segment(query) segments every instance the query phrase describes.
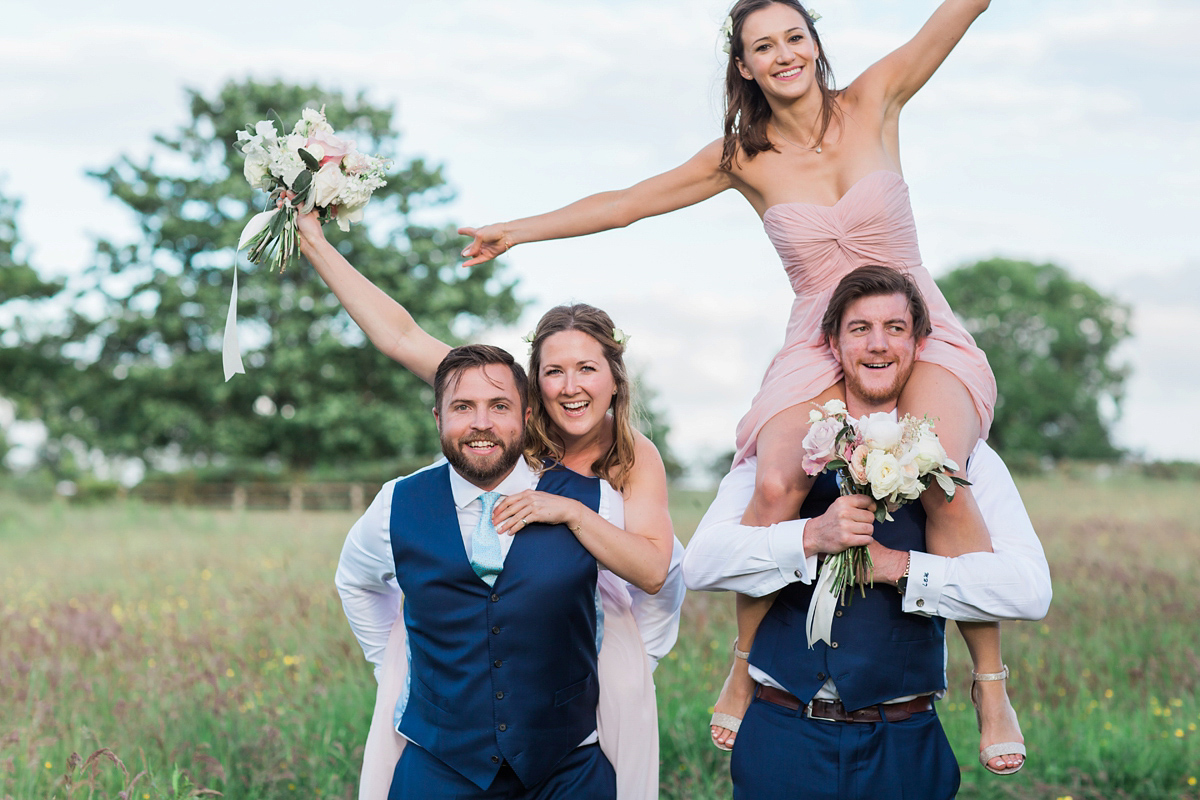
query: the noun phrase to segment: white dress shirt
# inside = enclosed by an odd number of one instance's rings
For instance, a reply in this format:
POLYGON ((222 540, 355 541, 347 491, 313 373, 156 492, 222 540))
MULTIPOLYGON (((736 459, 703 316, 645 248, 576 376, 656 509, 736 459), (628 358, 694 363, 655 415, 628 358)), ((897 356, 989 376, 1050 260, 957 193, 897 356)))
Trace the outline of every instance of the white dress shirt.
MULTIPOLYGON (((907 612, 962 621, 1039 620, 1047 614, 1052 594, 1050 575, 1045 555, 1011 476, 996 452, 981 440, 968 460, 966 475, 991 537, 993 553, 971 553, 952 558, 911 550, 910 573, 902 609, 907 612)), ((749 457, 722 479, 717 495, 686 548, 683 567, 685 583, 689 589, 710 591, 729 590, 752 596, 768 595, 794 582, 811 583, 817 575, 817 557, 804 555, 805 518, 762 527, 741 525, 740 521, 754 493, 757 457, 749 457)), ((760 683, 783 688, 752 665, 750 674, 760 683)), ((836 688, 828 684, 818 695, 818 699, 836 699, 836 688)))
MULTIPOLYGON (((991 537, 993 553, 970 553, 952 559, 918 551, 911 552, 910 575, 903 605, 904 611, 962 621, 1038 620, 1046 616, 1052 594, 1049 570, 1043 550, 1009 472, 997 454, 984 442, 979 442, 968 461, 966 475, 991 537)), ((757 457, 750 457, 730 472, 721 483, 717 495, 689 543, 682 567, 687 588, 710 591, 729 590, 753 596, 764 596, 794 582, 812 583, 816 575, 817 557, 805 557, 803 535, 807 519, 791 520, 764 527, 745 526, 739 523, 754 492, 757 457)))
MULTIPOLYGON (((372 663, 378 676, 391 629, 400 611, 402 593, 396 581, 391 538, 391 506, 394 487, 399 478, 385 484, 347 536, 338 565, 335 581, 347 618, 367 660, 372 663)), ((681 604, 685 593, 682 565, 684 549, 676 539, 670 569, 665 583, 658 593, 650 595, 628 584, 633 613, 652 665, 669 652, 678 637, 681 604)), ((450 469, 450 480, 466 556, 470 559, 472 535, 480 517, 482 504, 477 500, 484 492, 450 469)), ((494 491, 507 495, 537 487, 540 477, 523 459, 494 491)), ((622 496, 601 479, 600 516, 618 527, 624 527, 624 506, 622 496)), ((502 559, 506 555, 513 541, 513 534, 500 534, 502 559)), ((444 459, 424 469, 434 468, 444 463, 444 459)))

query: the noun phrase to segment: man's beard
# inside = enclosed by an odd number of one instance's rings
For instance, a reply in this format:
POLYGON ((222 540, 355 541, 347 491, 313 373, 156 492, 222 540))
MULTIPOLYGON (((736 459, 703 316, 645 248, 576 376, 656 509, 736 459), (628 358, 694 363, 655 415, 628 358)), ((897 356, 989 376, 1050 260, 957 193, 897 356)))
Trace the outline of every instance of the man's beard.
POLYGON ((468 434, 457 442, 452 442, 443 437, 441 443, 443 453, 452 467, 461 475, 473 484, 487 484, 507 474, 515 465, 522 455, 522 443, 520 439, 510 443, 503 442, 499 438, 489 435, 468 434), (473 457, 464 452, 461 448, 468 441, 485 441, 492 442, 500 448, 499 453, 483 458, 473 457))
POLYGON ((844 372, 847 396, 853 395, 865 402, 875 406, 887 404, 898 400, 912 373, 913 364, 910 364, 909 369, 903 374, 898 376, 893 383, 885 387, 869 388, 861 383, 856 372, 844 372))

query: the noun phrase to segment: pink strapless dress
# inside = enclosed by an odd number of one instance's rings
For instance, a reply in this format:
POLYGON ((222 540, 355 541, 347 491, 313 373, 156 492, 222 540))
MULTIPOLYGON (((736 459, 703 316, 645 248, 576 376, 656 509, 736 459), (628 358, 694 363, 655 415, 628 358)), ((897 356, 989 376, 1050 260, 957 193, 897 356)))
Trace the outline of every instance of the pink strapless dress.
POLYGON ((864 176, 832 207, 801 203, 783 203, 768 208, 763 217, 765 230, 778 252, 795 294, 784 344, 768 368, 759 391, 737 428, 735 465, 756 452, 756 440, 763 426, 780 411, 812 399, 841 379, 841 370, 821 338, 820 323, 834 288, 845 275, 857 267, 873 264, 900 269, 913 277, 929 306, 933 331, 919 359, 944 367, 957 377, 968 389, 981 421, 982 438, 986 438, 993 417, 997 387, 986 357, 956 317, 921 261, 907 185, 899 174, 881 169, 864 176))

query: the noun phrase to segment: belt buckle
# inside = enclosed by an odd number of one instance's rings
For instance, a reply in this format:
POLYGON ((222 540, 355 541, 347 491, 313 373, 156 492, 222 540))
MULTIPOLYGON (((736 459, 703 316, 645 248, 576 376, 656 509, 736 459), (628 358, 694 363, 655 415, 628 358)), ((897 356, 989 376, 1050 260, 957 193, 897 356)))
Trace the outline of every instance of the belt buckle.
POLYGON ((811 702, 804 707, 804 713, 806 718, 821 721, 838 722, 837 718, 818 716, 813 713, 813 704, 811 702))

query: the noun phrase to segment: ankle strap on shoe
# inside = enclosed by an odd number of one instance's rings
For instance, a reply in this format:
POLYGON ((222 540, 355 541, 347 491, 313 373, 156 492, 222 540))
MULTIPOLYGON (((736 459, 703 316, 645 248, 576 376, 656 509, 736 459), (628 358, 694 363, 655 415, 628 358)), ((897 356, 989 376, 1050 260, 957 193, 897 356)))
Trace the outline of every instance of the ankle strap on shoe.
POLYGON ((995 681, 1006 680, 1009 676, 1009 668, 1005 664, 1002 672, 992 673, 980 673, 972 672, 972 677, 974 681, 995 681))

